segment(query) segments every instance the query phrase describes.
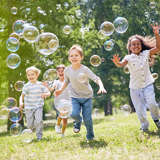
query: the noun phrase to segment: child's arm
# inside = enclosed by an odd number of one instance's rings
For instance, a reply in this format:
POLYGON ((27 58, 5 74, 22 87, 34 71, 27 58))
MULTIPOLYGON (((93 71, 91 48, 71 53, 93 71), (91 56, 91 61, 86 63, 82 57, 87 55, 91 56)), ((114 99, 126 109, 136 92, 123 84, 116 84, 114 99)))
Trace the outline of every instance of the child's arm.
POLYGON ((41 97, 45 99, 51 95, 51 94, 48 88, 46 87, 44 87, 45 89, 44 93, 41 94, 41 97))
POLYGON ((42 84, 49 89, 50 92, 53 92, 55 89, 56 85, 54 83, 53 86, 50 88, 47 82, 43 82, 42 84))
POLYGON ((97 93, 98 94, 103 93, 107 93, 107 91, 106 91, 100 78, 98 78, 97 83, 99 85, 99 89, 97 93))
POLYGON ((112 59, 113 63, 118 67, 125 67, 123 66, 127 65, 128 61, 127 60, 123 61, 120 62, 120 58, 119 55, 115 54, 112 59))
POLYGON ((23 101, 24 103, 24 94, 21 94, 19 101, 20 109, 21 110, 23 110, 24 105, 23 101))
POLYGON ((151 56, 159 52, 160 50, 160 36, 159 35, 160 25, 156 24, 155 25, 151 25, 155 36, 156 38, 156 47, 151 49, 150 52, 150 56, 151 56))
POLYGON ((65 89, 68 85, 68 83, 64 82, 64 83, 61 89, 59 90, 57 90, 54 92, 54 96, 57 96, 61 94, 65 89))

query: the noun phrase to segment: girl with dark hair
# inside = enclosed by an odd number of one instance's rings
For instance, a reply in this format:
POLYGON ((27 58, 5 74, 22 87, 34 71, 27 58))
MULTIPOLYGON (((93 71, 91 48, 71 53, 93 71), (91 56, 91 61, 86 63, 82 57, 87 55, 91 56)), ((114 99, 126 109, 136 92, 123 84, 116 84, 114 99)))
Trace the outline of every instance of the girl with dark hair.
POLYGON ((128 68, 130 73, 130 81, 129 85, 130 91, 130 95, 135 108, 137 114, 141 124, 141 130, 145 132, 146 131, 148 130, 149 124, 146 115, 146 105, 148 106, 151 113, 152 118, 154 121, 158 129, 160 129, 160 123, 159 119, 160 117, 159 113, 159 109, 155 99, 155 94, 153 85, 154 81, 154 79, 151 74, 149 64, 149 58, 160 51, 160 37, 159 35, 160 25, 155 24, 157 25, 152 25, 153 30, 155 37, 155 38, 148 37, 144 37, 139 35, 135 35, 131 36, 128 40, 127 48, 129 54, 124 57, 122 61, 120 61, 120 57, 118 55, 114 55, 112 60, 114 64, 118 67, 123 67, 127 65, 128 68))

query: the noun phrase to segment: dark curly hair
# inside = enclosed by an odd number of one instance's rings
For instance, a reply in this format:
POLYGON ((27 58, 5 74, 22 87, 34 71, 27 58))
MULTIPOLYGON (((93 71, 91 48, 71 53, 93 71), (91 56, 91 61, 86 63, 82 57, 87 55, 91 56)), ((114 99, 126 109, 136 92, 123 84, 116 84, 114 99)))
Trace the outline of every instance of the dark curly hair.
POLYGON ((140 51, 149 50, 152 48, 156 47, 156 41, 155 37, 152 37, 148 36, 144 37, 140 35, 136 35, 138 34, 131 36, 128 40, 127 46, 128 54, 131 54, 130 48, 131 44, 131 42, 133 39, 137 39, 141 42, 142 48, 142 50, 140 51))

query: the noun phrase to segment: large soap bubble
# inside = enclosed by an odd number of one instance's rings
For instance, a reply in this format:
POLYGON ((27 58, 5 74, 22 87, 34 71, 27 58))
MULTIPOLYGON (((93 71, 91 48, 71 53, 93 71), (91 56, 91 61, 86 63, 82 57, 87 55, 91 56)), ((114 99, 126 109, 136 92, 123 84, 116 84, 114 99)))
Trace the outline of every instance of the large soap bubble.
POLYGON ((21 35, 23 33, 24 27, 25 22, 22 20, 18 20, 13 24, 12 29, 15 33, 16 31, 16 33, 21 35))
POLYGON ((23 137, 23 138, 22 142, 27 143, 31 143, 33 139, 33 133, 31 129, 24 129, 21 134, 23 137))
POLYGON ((9 109, 10 109, 17 106, 17 100, 16 99, 12 97, 9 97, 5 100, 4 105, 9 109))
POLYGON ((20 90, 21 92, 24 85, 24 81, 17 81, 14 85, 15 90, 20 92, 20 90))
POLYGON ((159 75, 158 77, 158 73, 152 73, 152 75, 154 79, 154 80, 158 79, 159 75))
POLYGON ((30 43, 34 43, 36 40, 39 34, 39 32, 37 28, 33 26, 27 26, 24 28, 23 35, 24 39, 28 42, 30 43))
POLYGON ((19 49, 19 40, 13 37, 9 37, 6 43, 6 47, 8 51, 15 52, 19 49))
POLYGON ((127 31, 128 27, 128 22, 126 18, 122 17, 117 17, 114 21, 113 23, 115 28, 116 32, 121 33, 125 33, 127 31))
POLYGON ((109 36, 113 34, 114 30, 114 26, 111 22, 107 21, 106 21, 102 23, 100 27, 100 29, 103 33, 104 35, 109 36))
POLYGON ((113 48, 115 43, 113 39, 111 39, 106 41, 105 41, 104 45, 104 49, 107 51, 111 51, 113 48))
POLYGON ((15 123, 20 121, 22 118, 22 113, 18 107, 15 107, 11 108, 11 109, 9 113, 9 119, 10 121, 15 123))
POLYGON ((43 79, 46 81, 52 81, 56 79, 57 78, 57 74, 55 69, 48 69, 48 71, 47 69, 43 75, 43 79))
POLYGON ((129 74, 130 73, 129 70, 128 66, 124 66, 123 69, 124 73, 129 74))
POLYGON ((59 112, 59 116, 62 118, 68 118, 70 115, 72 111, 72 104, 70 100, 66 100, 62 99, 63 100, 60 100, 59 104, 56 108, 59 112))
POLYGON ((21 63, 21 59, 19 55, 12 53, 7 57, 7 66, 12 69, 16 69, 20 64, 21 63))
POLYGON ((98 67, 101 63, 101 59, 98 55, 94 55, 90 57, 90 64, 95 67, 98 67))
POLYGON ((43 33, 39 35, 37 39, 36 44, 37 51, 43 55, 47 56, 51 54, 56 51, 59 46, 59 41, 56 35, 52 33, 48 32, 44 33, 43 33))
POLYGON ((17 13, 17 8, 16 7, 12 7, 11 10, 11 14, 16 15, 17 13))
POLYGON ((16 136, 20 135, 22 131, 22 127, 21 124, 17 123, 13 123, 10 128, 10 135, 16 136))
POLYGON ((69 34, 73 31, 72 30, 71 26, 67 25, 65 25, 63 29, 63 32, 68 35, 69 34))

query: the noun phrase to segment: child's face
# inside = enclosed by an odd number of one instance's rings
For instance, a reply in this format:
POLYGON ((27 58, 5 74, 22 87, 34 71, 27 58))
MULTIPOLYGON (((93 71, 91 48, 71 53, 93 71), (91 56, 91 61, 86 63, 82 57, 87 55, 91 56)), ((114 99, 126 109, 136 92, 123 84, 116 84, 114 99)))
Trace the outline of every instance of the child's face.
POLYGON ((130 47, 130 51, 133 53, 138 55, 141 51, 142 49, 142 45, 140 41, 141 40, 136 39, 132 39, 131 42, 130 47))
POLYGON ((80 64, 83 58, 77 49, 74 49, 70 51, 68 59, 69 59, 69 61, 73 64, 80 64))
POLYGON ((38 75, 36 72, 32 71, 28 71, 27 74, 27 79, 31 82, 33 83, 37 81, 38 75))
POLYGON ((58 78, 64 78, 64 68, 58 68, 57 70, 57 74, 58 78))

